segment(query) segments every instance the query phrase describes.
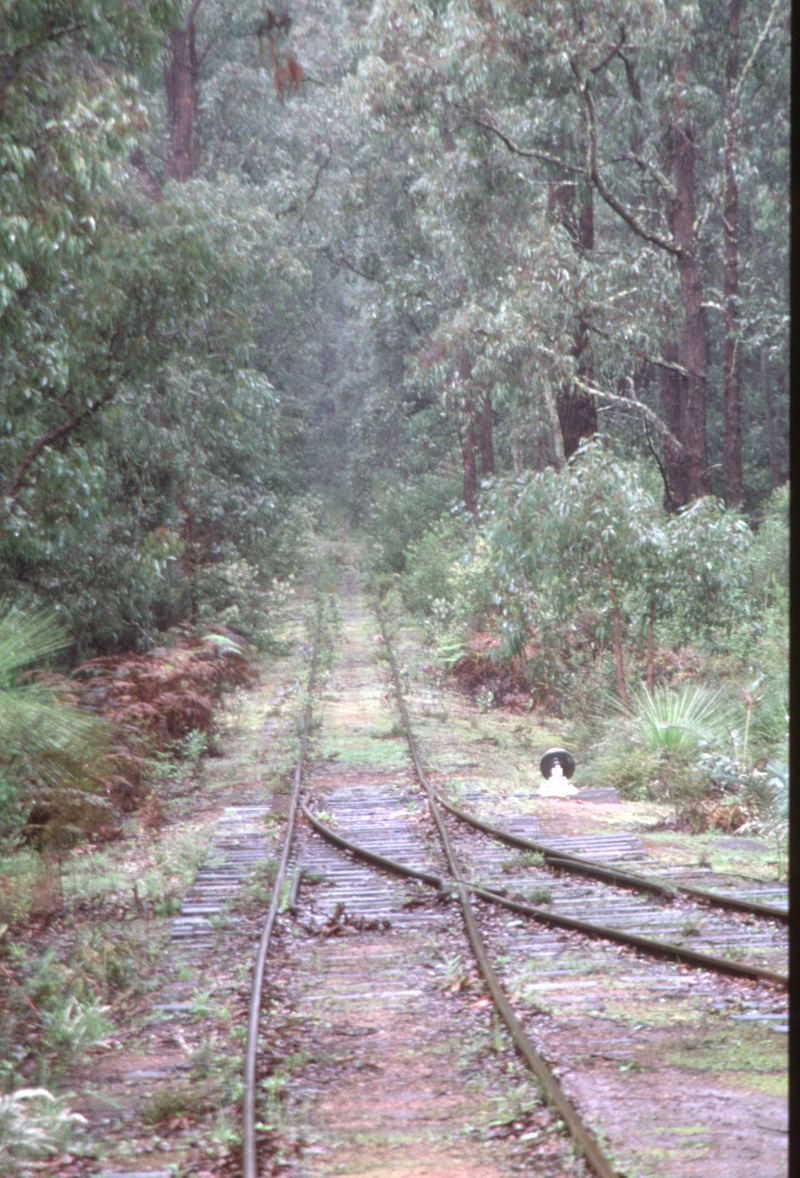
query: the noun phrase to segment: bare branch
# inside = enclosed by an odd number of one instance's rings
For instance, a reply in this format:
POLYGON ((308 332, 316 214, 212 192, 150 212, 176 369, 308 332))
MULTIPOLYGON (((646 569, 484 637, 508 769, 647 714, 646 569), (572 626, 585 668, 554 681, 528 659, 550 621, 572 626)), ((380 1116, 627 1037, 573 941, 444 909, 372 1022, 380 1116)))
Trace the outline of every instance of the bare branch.
POLYGON ((675 187, 654 163, 633 152, 627 152, 612 159, 610 163, 627 162, 633 162, 644 172, 649 172, 671 199, 675 199, 675 187))
POLYGON ((322 255, 326 257, 335 265, 341 266, 357 276, 369 282, 384 286, 385 281, 384 279, 361 268, 355 263, 351 261, 342 253, 334 255, 333 251, 327 246, 319 251, 322 255))
POLYGON ((683 366, 675 362, 667 361, 660 357, 651 357, 643 353, 637 353, 637 356, 656 367, 663 368, 675 372, 683 378, 688 378, 690 374, 688 370, 683 366))
POLYGON ((86 22, 77 22, 73 24, 50 31, 30 42, 17 47, 12 53, 0 53, 0 59, 4 58, 13 62, 17 61, 36 50, 42 45, 54 42, 86 28, 86 22))
POLYGON ((679 452, 683 452, 683 447, 659 416, 644 403, 632 397, 626 397, 609 392, 586 382, 576 376, 572 378, 575 385, 591 396, 628 409, 632 409, 655 427, 663 437, 669 439, 679 452))
MULTIPOLYGON (((635 351, 636 358, 646 363, 678 373, 681 377, 688 378, 690 374, 686 368, 675 362, 667 361, 661 357, 653 357, 642 351, 635 351)), ((588 329, 606 340, 612 340, 611 333, 591 323, 587 323, 588 329)), ((635 288, 630 291, 621 292, 621 294, 631 293, 635 288)), ((702 304, 705 306, 713 304, 702 304)))
POLYGON ((304 203, 307 206, 315 196, 318 189, 322 173, 329 164, 332 158, 332 152, 329 146, 327 156, 318 167, 311 187, 304 203))
POLYGON ((597 162, 597 131, 593 99, 588 84, 581 86, 586 106, 588 137, 587 151, 589 166, 588 171, 601 197, 639 237, 677 257, 683 256, 686 251, 671 238, 666 237, 654 230, 649 230, 633 212, 628 208, 611 192, 601 174, 597 162))
POLYGON ((473 124, 496 135, 504 144, 510 153, 518 155, 523 158, 535 159, 541 162, 549 163, 566 171, 582 175, 586 175, 586 170, 582 167, 570 164, 548 153, 519 147, 495 125, 476 116, 472 116, 471 120, 473 124))
POLYGON ((193 24, 198 10, 202 0, 192 0, 186 19, 185 23, 187 30, 192 23, 193 24))
POLYGON ((755 60, 767 37, 782 4, 784 0, 774 0, 764 26, 749 57, 742 70, 733 92, 733 103, 738 102, 743 84, 755 60))
POLYGON ((277 210, 276 217, 280 217, 288 215, 297 211, 302 208, 306 208, 314 197, 318 189, 322 173, 331 161, 332 155, 330 147, 328 149, 329 153, 325 159, 317 168, 309 191, 306 197, 302 199, 298 197, 288 205, 281 209, 277 210))
POLYGON ((617 55, 625 42, 625 28, 623 23, 620 27, 619 39, 617 43, 613 45, 607 54, 598 64, 589 67, 591 73, 599 73, 617 55))
POLYGON ((74 413, 69 420, 36 440, 19 463, 3 494, 6 504, 14 499, 31 466, 45 448, 62 439, 71 433, 86 420, 95 414, 112 399, 116 390, 113 385, 103 396, 96 401, 90 402, 88 406, 74 413))
POLYGON ((640 85, 636 76, 634 63, 625 55, 619 51, 619 56, 625 67, 627 82, 630 95, 638 103, 642 103, 642 95, 640 85))

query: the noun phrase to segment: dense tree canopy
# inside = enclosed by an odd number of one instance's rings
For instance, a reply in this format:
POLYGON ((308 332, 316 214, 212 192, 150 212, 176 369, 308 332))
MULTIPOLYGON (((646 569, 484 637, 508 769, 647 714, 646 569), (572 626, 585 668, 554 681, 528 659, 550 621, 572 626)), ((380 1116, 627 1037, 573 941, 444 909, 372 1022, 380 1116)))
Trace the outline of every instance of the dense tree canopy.
MULTIPOLYGON (((396 0, 339 6, 316 0, 275 7, 208 0, 70 3, 4 3, 0 17, 0 346, 3 592, 58 605, 81 652, 151 642, 156 628, 236 607, 291 571, 295 538, 313 523, 313 495, 334 496, 355 520, 382 519, 418 484, 441 514, 457 476, 467 512, 478 511, 482 479, 558 468, 598 430, 659 473, 665 507, 672 512, 711 492, 753 514, 787 475, 787 181, 788 9, 783 0, 632 4, 619 0, 563 5, 396 0)), ((406 520, 394 564, 423 529, 406 520)))

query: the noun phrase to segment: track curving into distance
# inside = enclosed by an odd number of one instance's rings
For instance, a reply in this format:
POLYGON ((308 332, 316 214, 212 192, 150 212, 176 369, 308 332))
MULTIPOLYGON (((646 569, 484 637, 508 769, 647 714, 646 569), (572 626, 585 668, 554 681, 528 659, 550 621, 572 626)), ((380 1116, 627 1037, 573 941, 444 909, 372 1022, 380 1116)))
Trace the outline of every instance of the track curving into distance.
MULTIPOLYGON (((639 969, 645 956, 681 962, 695 970, 747 979, 785 989, 785 913, 779 908, 665 881, 629 869, 631 864, 599 861, 486 822, 450 802, 431 786, 414 733, 396 659, 379 605, 375 603, 396 697, 415 773, 440 844, 438 852, 415 844, 403 822, 392 822, 392 807, 410 804, 408 798, 353 796, 348 809, 338 811, 338 819, 361 833, 355 840, 316 816, 312 802, 302 798, 303 771, 316 675, 321 606, 308 687, 308 698, 283 851, 256 964, 248 1030, 244 1106, 244 1178, 258 1178, 255 1138, 256 1052, 264 968, 283 886, 291 861, 294 865, 288 908, 297 913, 303 870, 295 846, 295 817, 302 813, 310 828, 353 860, 432 889, 443 905, 457 901, 471 947, 495 1007, 508 1028, 519 1054, 540 1082, 549 1103, 557 1109, 585 1161, 597 1178, 616 1178, 615 1169, 512 1007, 496 964, 519 952, 531 953, 530 934, 519 931, 530 926, 566 930, 636 951, 639 969), (529 862, 518 872, 507 874, 498 846, 504 843, 538 857, 533 870, 548 877, 557 902, 528 901, 519 883, 532 872, 529 862), (693 922, 702 926, 702 947, 688 946, 679 933, 693 922), (499 921, 496 914, 500 908, 526 919, 499 921), (428 870, 438 854, 443 866, 428 870)), ((381 892, 380 876, 353 867, 347 909, 357 911, 359 894, 371 888, 381 892)), ((545 931, 538 947, 546 956, 550 942, 545 931)), ((401 919, 414 921, 413 903, 401 919)))

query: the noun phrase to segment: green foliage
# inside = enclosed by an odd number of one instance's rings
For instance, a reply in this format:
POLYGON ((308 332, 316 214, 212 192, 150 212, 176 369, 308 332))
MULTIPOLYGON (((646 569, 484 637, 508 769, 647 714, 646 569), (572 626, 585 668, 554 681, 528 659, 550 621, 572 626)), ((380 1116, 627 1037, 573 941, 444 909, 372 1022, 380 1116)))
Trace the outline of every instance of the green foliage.
POLYGON ((667 516, 648 489, 639 466, 617 458, 599 440, 583 446, 561 472, 551 469, 512 480, 498 480, 483 499, 482 528, 495 581, 504 655, 516 656, 527 642, 535 646, 531 669, 536 678, 564 690, 572 675, 594 662, 611 643, 617 613, 623 645, 643 644, 651 606, 655 609, 656 632, 677 646, 687 640, 717 642, 744 618, 745 559, 750 538, 746 523, 711 500, 700 500, 678 516, 667 516))
POLYGON ((453 566, 464 552, 468 527, 461 517, 446 516, 423 533, 421 537, 409 543, 405 556, 405 570, 402 576, 401 589, 404 603, 411 612, 426 615, 431 615, 437 602, 452 604, 455 597, 455 588, 452 575, 453 566))
MULTIPOLYGON (((605 429, 621 439, 631 453, 663 456, 662 440, 623 403, 633 393, 656 414, 661 412, 658 369, 665 345, 679 336, 683 306, 676 259, 658 245, 673 235, 669 215, 675 178, 674 138, 665 131, 676 121, 675 77, 682 63, 691 63, 679 93, 698 146, 694 200, 700 278, 709 298, 719 289, 726 235, 723 215, 726 73, 731 33, 720 5, 632 5, 626 0, 596 5, 530 4, 481 9, 466 0, 443 5, 391 0, 372 11, 359 33, 360 64, 351 102, 362 118, 362 135, 349 180, 356 192, 344 204, 347 260, 375 282, 374 313, 382 337, 402 337, 409 360, 394 406, 437 404, 456 442, 465 438, 472 404, 488 390, 494 410, 495 452, 517 472, 559 461, 557 399, 580 379, 596 389, 605 429), (597 125, 596 163, 608 187, 583 182, 589 123, 597 125), (620 52, 607 53, 610 28, 621 29, 620 52), (644 235, 630 227, 642 208, 649 210, 644 235), (621 220, 613 204, 632 210, 629 220, 621 220)), ((749 423, 744 439, 746 508, 755 509, 773 476, 786 469, 787 358, 788 76, 790 29, 787 6, 760 0, 741 12, 739 154, 739 311, 743 398, 749 423), (765 403, 771 392, 776 428, 775 471, 767 471, 765 403)), ((708 444, 712 490, 720 493, 723 435, 719 354, 726 328, 716 292, 708 306, 708 444)), ((402 462, 411 466, 427 453, 424 435, 403 451, 402 462)), ((395 427, 384 463, 395 469, 400 432, 395 427)), ((383 398, 381 423, 392 421, 391 399, 383 398)))
POLYGON ((31 1173, 30 1163, 51 1162, 66 1150, 77 1126, 85 1123, 85 1118, 71 1111, 46 1088, 23 1088, 0 1096, 0 1148, 3 1152, 5 1171, 9 1178, 20 1178, 31 1173))
POLYGON ((20 351, 9 365, 6 433, 0 447, 0 475, 6 479, 6 520, 0 542, 6 591, 23 578, 41 601, 57 603, 71 628, 78 655, 146 645, 155 627, 166 628, 196 614, 206 594, 209 606, 227 609, 238 603, 222 592, 213 570, 222 563, 249 562, 260 590, 298 567, 313 523, 308 502, 293 507, 281 432, 282 403, 264 375, 250 367, 241 302, 244 286, 254 275, 241 239, 253 230, 251 209, 235 204, 234 218, 201 189, 147 209, 118 189, 119 204, 108 204, 92 252, 50 316, 66 347, 60 379, 48 378, 31 397, 13 382, 28 379, 30 365, 20 351), (76 421, 62 443, 37 450, 40 440, 76 421), (32 458, 18 488, 13 473, 32 458), (80 404, 72 395, 73 386, 83 390, 80 404))
POLYGON ((143 1107, 141 1114, 143 1121, 149 1125, 157 1125, 174 1117, 184 1115, 199 1116, 213 1108, 215 1103, 210 1093, 210 1085, 194 1081, 190 1082, 158 1086, 143 1107))
MULTIPOLYGON (((104 182, 108 161, 128 143, 144 121, 132 72, 157 55, 164 32, 177 17, 179 5, 168 0, 150 0, 133 6, 120 0, 44 0, 40 2, 4 3, 0 31, 3 71, 0 86, 0 268, 0 341, 8 342, 6 314, 18 323, 21 294, 38 296, 62 282, 64 263, 69 266, 90 243, 96 228, 95 196, 104 182)), ((42 348, 40 378, 59 358, 42 348)))
MULTIPOLYGON (((594 747, 585 774, 588 781, 616 787, 627 799, 664 801, 673 806, 679 819, 699 831, 710 825, 767 833, 776 838, 780 855, 785 841, 788 799, 788 776, 778 762, 770 762, 764 770, 769 748, 754 732, 753 723, 759 700, 752 689, 732 694, 730 688, 713 689, 691 683, 671 688, 657 687, 652 696, 645 689, 632 693, 628 715, 617 707, 606 714, 602 735, 594 747)), ((786 714, 775 747, 785 749, 786 714)))
POLYGON ((650 752, 682 755, 692 753, 699 747, 719 739, 721 733, 727 732, 730 710, 727 700, 721 691, 712 691, 698 684, 689 684, 677 689, 656 687, 652 696, 646 689, 631 694, 630 714, 622 721, 629 738, 650 752))
POLYGON ((789 511, 790 487, 788 482, 773 492, 765 507, 764 517, 759 526, 749 554, 748 567, 748 590, 752 598, 764 608, 777 604, 783 609, 788 598, 789 582, 789 511))
POLYGON ((56 1053, 59 1060, 59 1070, 66 1067, 80 1056, 85 1050, 101 1041, 110 1032, 110 1025, 106 1016, 108 1008, 94 998, 88 998, 81 1002, 73 993, 63 1005, 54 1004, 44 1015, 45 1024, 44 1047, 46 1051, 56 1053))
POLYGON ((421 541, 425 533, 439 520, 447 514, 458 499, 460 488, 459 481, 451 476, 428 474, 412 484, 404 485, 393 479, 386 481, 376 494, 369 529, 379 542, 378 570, 401 572, 405 569, 409 546, 421 541))
POLYGON ((108 820, 110 808, 107 800, 102 775, 110 737, 109 727, 35 680, 20 683, 21 672, 32 664, 64 648, 67 640, 62 625, 55 615, 41 611, 27 614, 15 607, 7 608, 0 619, 0 839, 14 839, 26 825, 38 842, 68 842, 108 820))
POLYGON ((729 698, 720 690, 714 691, 697 684, 686 684, 678 688, 656 687, 652 696, 645 688, 632 693, 627 715, 617 706, 612 709, 587 771, 587 778, 599 784, 615 786, 623 797, 633 800, 667 801, 683 812, 703 796, 710 779, 708 764, 709 750, 720 750, 727 745, 733 713, 729 698))

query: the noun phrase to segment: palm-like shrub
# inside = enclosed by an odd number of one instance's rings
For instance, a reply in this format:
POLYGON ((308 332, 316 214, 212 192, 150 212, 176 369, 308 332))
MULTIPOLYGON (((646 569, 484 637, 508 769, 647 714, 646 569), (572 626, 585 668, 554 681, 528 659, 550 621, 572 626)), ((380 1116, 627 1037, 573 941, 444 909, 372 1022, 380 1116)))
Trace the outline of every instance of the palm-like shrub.
POLYGON ((105 723, 79 709, 73 699, 51 679, 50 685, 30 672, 31 666, 55 654, 67 644, 66 636, 56 617, 46 612, 27 612, 11 606, 0 617, 0 839, 14 838, 25 827, 40 842, 62 842, 101 824, 109 812, 102 775, 110 731, 105 723))
POLYGON ((699 684, 689 684, 678 690, 657 686, 651 694, 646 688, 630 695, 630 715, 622 722, 630 738, 650 752, 683 756, 691 755, 702 745, 711 744, 726 735, 729 716, 728 702, 721 690, 713 691, 699 684))
POLYGON ((652 694, 644 687, 630 694, 627 713, 617 701, 610 701, 605 719, 605 730, 584 776, 598 784, 613 785, 627 798, 662 800, 674 805, 679 814, 691 819, 706 788, 708 774, 702 771, 702 763, 709 750, 724 747, 729 741, 731 706, 726 694, 696 684, 686 684, 679 688, 656 687, 652 694))

